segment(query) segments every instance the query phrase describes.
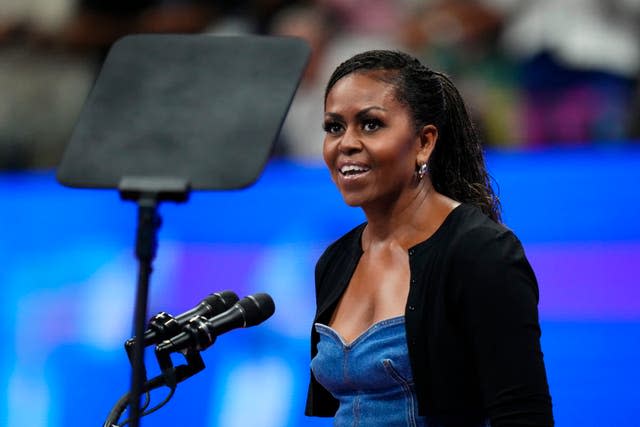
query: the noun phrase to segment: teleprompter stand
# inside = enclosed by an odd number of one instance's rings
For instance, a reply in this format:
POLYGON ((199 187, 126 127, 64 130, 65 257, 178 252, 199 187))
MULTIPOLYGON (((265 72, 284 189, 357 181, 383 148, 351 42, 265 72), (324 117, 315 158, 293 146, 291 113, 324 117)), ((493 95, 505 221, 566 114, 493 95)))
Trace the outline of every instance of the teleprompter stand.
MULTIPOLYGON (((204 35, 135 35, 122 38, 113 45, 81 113, 57 171, 57 178, 64 185, 79 188, 118 189, 123 200, 133 201, 139 204, 135 251, 139 266, 134 318, 134 336, 142 337, 145 329, 149 283, 157 246, 157 232, 160 226, 158 204, 164 201, 185 202, 191 190, 226 190, 244 188, 255 182, 263 170, 303 72, 309 53, 309 47, 300 39, 256 36, 231 37, 204 35)), ((136 340, 129 393, 129 424, 133 427, 139 426, 141 393, 147 388, 142 340, 136 340)))

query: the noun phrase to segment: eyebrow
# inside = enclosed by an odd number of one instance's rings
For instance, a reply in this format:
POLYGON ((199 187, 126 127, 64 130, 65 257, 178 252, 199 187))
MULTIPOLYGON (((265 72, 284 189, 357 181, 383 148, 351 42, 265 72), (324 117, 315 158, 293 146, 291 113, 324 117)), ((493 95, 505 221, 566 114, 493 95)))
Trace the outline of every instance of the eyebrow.
MULTIPOLYGON (((385 112, 389 111, 388 110, 382 107, 376 106, 373 106, 365 108, 357 113, 356 116, 359 120, 366 116, 371 110, 377 110, 385 112)), ((333 119, 341 119, 344 117, 343 116, 337 113, 330 112, 326 112, 325 117, 333 119)))

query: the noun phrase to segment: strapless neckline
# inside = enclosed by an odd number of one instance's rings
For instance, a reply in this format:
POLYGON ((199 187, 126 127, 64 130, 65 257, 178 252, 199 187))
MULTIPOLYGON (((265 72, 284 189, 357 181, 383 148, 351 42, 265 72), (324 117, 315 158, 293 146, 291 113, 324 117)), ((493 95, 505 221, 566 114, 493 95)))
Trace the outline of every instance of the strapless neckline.
POLYGON ((341 334, 331 327, 320 323, 315 323, 315 328, 318 333, 324 333, 340 343, 344 349, 351 349, 360 342, 375 334, 378 331, 384 328, 404 324, 404 315, 399 315, 391 318, 383 319, 372 324, 358 336, 348 343, 346 341, 341 334))

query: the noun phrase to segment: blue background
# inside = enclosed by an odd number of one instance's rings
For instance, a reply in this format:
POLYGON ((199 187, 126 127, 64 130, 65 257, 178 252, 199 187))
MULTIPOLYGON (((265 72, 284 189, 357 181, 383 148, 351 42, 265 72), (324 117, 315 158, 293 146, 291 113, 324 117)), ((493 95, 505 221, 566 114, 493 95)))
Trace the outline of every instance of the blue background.
MULTIPOLYGON (((266 291, 276 300, 276 315, 258 327, 229 332, 203 353, 207 369, 178 386, 176 394, 166 407, 142 420, 144 426, 188 425, 195 426, 297 426, 330 425, 330 420, 306 418, 302 415, 308 375, 308 336, 313 314, 313 267, 325 246, 364 219, 360 211, 345 206, 323 167, 272 161, 254 187, 242 191, 193 193, 187 205, 162 204, 159 251, 151 284, 149 315, 162 311, 178 314, 197 304, 206 294, 231 288, 241 296, 266 291)), ((114 402, 128 389, 130 370, 122 345, 130 335, 137 269, 133 253, 136 206, 120 200, 116 191, 68 189, 56 184, 53 172, 0 175, 0 225, 3 237, 0 241, 1 330, 4 343, 0 358, 0 385, 5 392, 0 401, 0 425, 44 427, 101 425, 114 402)), ((637 426, 640 407, 640 190, 640 148, 620 145, 532 152, 489 152, 487 162, 499 188, 506 223, 521 239, 540 282, 542 339, 557 426, 637 426)), ((167 394, 160 389, 152 394, 152 406, 167 394)), ((152 354, 147 354, 149 371, 156 369, 152 354)))

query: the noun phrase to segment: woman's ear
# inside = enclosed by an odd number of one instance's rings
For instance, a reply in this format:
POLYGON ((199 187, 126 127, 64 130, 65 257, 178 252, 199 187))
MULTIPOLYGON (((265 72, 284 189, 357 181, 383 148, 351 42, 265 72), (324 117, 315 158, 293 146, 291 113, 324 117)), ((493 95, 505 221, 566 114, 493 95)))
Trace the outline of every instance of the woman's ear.
POLYGON ((424 126, 419 130, 420 146, 417 157, 417 161, 418 165, 420 165, 428 162, 437 142, 438 136, 438 131, 437 126, 430 124, 424 126))

